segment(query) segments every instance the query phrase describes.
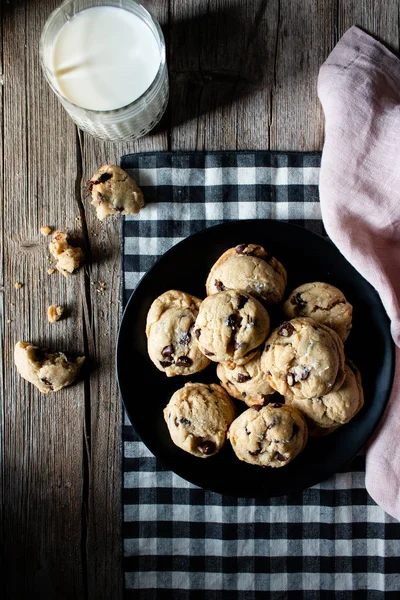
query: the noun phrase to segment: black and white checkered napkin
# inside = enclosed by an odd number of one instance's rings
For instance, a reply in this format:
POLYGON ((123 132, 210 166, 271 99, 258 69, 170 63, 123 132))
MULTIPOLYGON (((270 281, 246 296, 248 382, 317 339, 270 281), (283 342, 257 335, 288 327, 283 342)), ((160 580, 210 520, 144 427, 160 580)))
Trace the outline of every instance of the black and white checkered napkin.
MULTIPOLYGON (((164 468, 138 438, 125 413, 123 429, 123 563, 126 598, 193 600, 277 598, 284 599, 379 599, 400 597, 400 523, 385 513, 368 495, 365 488, 364 456, 356 457, 349 470, 302 492, 265 500, 226 497, 197 487, 164 468)), ((146 206, 137 216, 125 217, 123 225, 123 292, 125 302, 143 275, 167 249, 193 233, 226 220, 269 218, 291 221, 323 235, 318 194, 320 153, 242 152, 211 152, 143 153, 121 157, 121 164, 137 181, 145 196, 146 206)))

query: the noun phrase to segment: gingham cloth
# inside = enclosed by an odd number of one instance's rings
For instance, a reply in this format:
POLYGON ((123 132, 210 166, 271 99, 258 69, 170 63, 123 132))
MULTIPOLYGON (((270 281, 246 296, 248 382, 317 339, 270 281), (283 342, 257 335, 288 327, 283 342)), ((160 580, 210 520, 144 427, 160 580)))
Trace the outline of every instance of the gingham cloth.
MULTIPOLYGON (((123 437, 123 565, 126 598, 192 600, 314 599, 367 599, 400 598, 400 523, 378 507, 365 490, 365 461, 362 455, 354 459, 349 470, 302 492, 264 500, 238 499, 203 490, 165 469, 138 438, 124 412, 123 437)), ((147 205, 138 215, 124 218, 122 242, 123 297, 125 302, 143 275, 167 249, 193 233, 226 220, 270 218, 288 221, 324 235, 318 196, 320 153, 247 152, 208 152, 144 153, 122 156, 121 164, 136 180, 143 191, 147 205)))

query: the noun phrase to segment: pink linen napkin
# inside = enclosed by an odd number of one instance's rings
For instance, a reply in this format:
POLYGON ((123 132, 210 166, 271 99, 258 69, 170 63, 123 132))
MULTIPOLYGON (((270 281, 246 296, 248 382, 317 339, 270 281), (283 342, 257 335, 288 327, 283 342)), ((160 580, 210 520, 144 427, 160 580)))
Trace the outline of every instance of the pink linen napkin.
POLYGON ((377 431, 366 449, 366 487, 369 494, 387 513, 400 520, 400 255, 400 60, 378 41, 354 25, 345 33, 320 69, 318 80, 318 94, 325 116, 325 135, 320 174, 320 197, 322 217, 328 235, 345 257, 377 290, 391 321, 391 331, 396 347, 396 371, 389 404, 377 431))

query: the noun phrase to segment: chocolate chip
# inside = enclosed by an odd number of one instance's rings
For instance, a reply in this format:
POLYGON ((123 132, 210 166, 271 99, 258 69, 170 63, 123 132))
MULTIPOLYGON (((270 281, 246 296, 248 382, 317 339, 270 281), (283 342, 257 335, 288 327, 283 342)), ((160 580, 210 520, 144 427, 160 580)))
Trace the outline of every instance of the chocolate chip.
POLYGON ((38 362, 44 362, 45 358, 46 360, 46 355, 43 349, 37 348, 35 349, 34 350, 34 360, 38 362))
POLYGON ((179 419, 179 422, 186 426, 190 425, 191 423, 191 421, 183 417, 179 419))
POLYGON ((205 355, 210 356, 214 356, 214 353, 209 351, 205 349, 204 351, 205 355))
POLYGON ((199 338, 201 334, 201 329, 196 329, 194 333, 195 333, 196 338, 199 339, 199 338))
POLYGON ((300 378, 303 381, 307 379, 309 375, 311 369, 309 368, 311 367, 303 366, 303 369, 300 378))
POLYGON ((234 344, 234 349, 235 351, 239 349, 242 345, 240 342, 235 341, 234 344))
POLYGON ((220 280, 215 279, 214 284, 217 290, 219 291, 223 291, 225 290, 225 286, 223 284, 220 280))
POLYGON ((246 247, 247 249, 247 244, 241 244, 237 246, 236 245, 235 251, 236 249, 236 253, 240 254, 244 254, 245 252, 246 247))
POLYGON ((172 355, 174 352, 174 348, 172 344, 165 346, 162 351, 162 355, 165 357, 172 355))
POLYGON ((184 346, 188 346, 191 340, 191 334, 188 332, 182 336, 182 337, 179 342, 180 345, 184 346))
POLYGON ((239 383, 243 383, 251 379, 251 378, 249 375, 245 375, 241 373, 239 373, 237 377, 238 384, 239 383))
POLYGON ((234 332, 236 328, 236 315, 234 314, 232 314, 225 319, 225 324, 230 327, 234 332))
POLYGON ((95 185, 103 183, 112 178, 112 174, 108 173, 102 173, 98 179, 92 182, 94 186, 95 185))
POLYGON ((270 348, 271 347, 269 343, 268 345, 265 346, 265 351, 267 352, 270 348))
POLYGON ((261 451, 261 448, 258 449, 254 451, 249 451, 249 454, 253 456, 254 456, 258 455, 261 451))
POLYGON ((247 396, 246 392, 243 392, 242 395, 242 399, 245 399, 247 396))
POLYGON ((170 360, 160 361, 159 360, 160 365, 164 368, 166 368, 174 364, 174 362, 171 358, 170 360))
POLYGON ((281 336, 285 337, 289 337, 292 335, 295 330, 293 326, 290 322, 285 322, 279 327, 278 334, 281 336))
POLYGON ((247 427, 245 427, 245 431, 247 435, 250 435, 250 431, 248 431, 247 427))
POLYGON ((296 381, 296 377, 295 373, 293 373, 289 372, 287 376, 287 382, 289 386, 293 386, 294 385, 296 381))
POLYGON ((271 405, 273 408, 281 408, 283 405, 279 403, 276 403, 271 405))
POLYGON ((187 367, 191 365, 192 365, 193 361, 187 356, 180 356, 182 357, 178 357, 176 361, 176 365, 180 367, 187 367))
POLYGON ((238 297, 238 308, 239 310, 243 308, 247 302, 248 301, 248 297, 246 295, 240 294, 238 297))
POLYGON ((276 452, 274 456, 274 460, 277 460, 283 462, 283 461, 287 461, 287 457, 284 456, 278 452, 276 452))
POLYGON ((202 454, 207 455, 208 455, 212 454, 215 450, 215 444, 211 441, 206 441, 198 445, 198 448, 202 454))
POLYGON ((255 326, 255 319, 253 317, 249 316, 248 317, 247 322, 247 326, 251 326, 251 327, 255 326))
POLYGON ((292 427, 292 437, 296 435, 300 430, 298 425, 295 422, 292 427))
POLYGON ((99 204, 101 204, 103 201, 103 194, 99 192, 97 194, 97 199, 99 204))
POLYGON ((53 389, 52 381, 51 383, 48 379, 44 378, 40 378, 40 381, 44 383, 45 385, 49 386, 52 391, 53 389))
POLYGON ((300 308, 304 308, 307 306, 307 302, 303 300, 302 296, 301 298, 301 293, 297 293, 290 299, 291 304, 300 308))

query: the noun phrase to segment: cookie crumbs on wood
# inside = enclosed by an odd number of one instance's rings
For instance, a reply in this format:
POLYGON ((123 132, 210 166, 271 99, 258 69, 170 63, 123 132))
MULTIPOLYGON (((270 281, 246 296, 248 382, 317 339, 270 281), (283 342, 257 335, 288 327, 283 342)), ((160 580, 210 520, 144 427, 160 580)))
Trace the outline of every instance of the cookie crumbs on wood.
POLYGON ((48 307, 47 316, 48 316, 48 320, 50 323, 54 323, 60 320, 64 311, 64 307, 57 305, 52 305, 48 307))
POLYGON ((40 229, 40 233, 45 236, 49 236, 52 232, 52 229, 48 226, 42 226, 40 229))
POLYGON ((16 282, 14 285, 15 289, 21 289, 23 286, 24 285, 20 282, 16 282))
POLYGON ((57 261, 56 268, 66 277, 75 272, 84 262, 84 254, 82 248, 70 245, 69 242, 71 238, 67 233, 60 231, 56 231, 51 242, 50 241, 49 248, 50 252, 57 261))
POLYGON ((103 220, 111 216, 119 213, 125 215, 138 213, 144 205, 144 200, 142 192, 134 179, 130 177, 128 173, 116 165, 103 165, 98 170, 87 183, 87 189, 92 198, 91 204, 96 207, 96 213, 99 220, 103 220))
POLYGON ((50 275, 54 273, 55 271, 55 269, 54 268, 51 268, 47 269, 48 276, 49 275, 50 275))
POLYGON ((106 283, 104 281, 100 281, 98 282, 97 282, 99 287, 95 290, 99 293, 104 294, 106 290, 106 283))

